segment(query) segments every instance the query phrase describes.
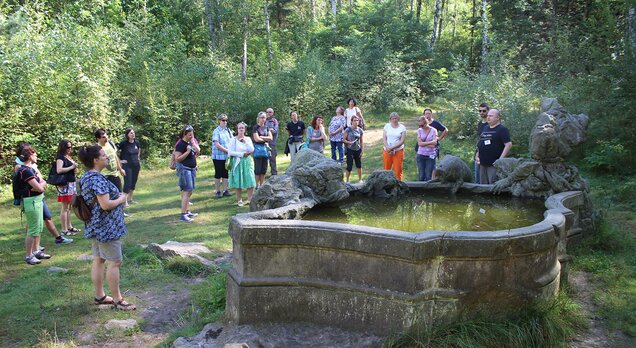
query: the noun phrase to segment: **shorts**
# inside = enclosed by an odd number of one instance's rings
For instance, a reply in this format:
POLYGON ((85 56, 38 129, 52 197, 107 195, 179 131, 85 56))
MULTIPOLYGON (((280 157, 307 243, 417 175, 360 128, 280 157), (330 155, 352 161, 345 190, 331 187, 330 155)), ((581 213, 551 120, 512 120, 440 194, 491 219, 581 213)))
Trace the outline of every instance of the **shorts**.
POLYGON ((44 227, 43 210, 43 194, 41 194, 36 196, 23 198, 23 206, 24 212, 26 216, 27 222, 27 236, 32 237, 39 237, 44 227))
POLYGON ((122 250, 122 243, 121 239, 113 241, 103 243, 96 240, 97 239, 92 239, 92 252, 93 256, 99 257, 108 261, 123 261, 122 250))
POLYGON ((178 177, 179 177, 178 181, 178 185, 182 191, 190 192, 194 190, 196 183, 196 168, 192 168, 186 167, 182 165, 178 165, 177 172, 178 177))
POLYGON ((263 157, 259 158, 254 158, 254 171, 255 175, 265 175, 267 171, 268 162, 269 158, 263 157))
POLYGON ((226 160, 221 160, 213 159, 213 161, 215 172, 214 178, 217 179, 225 178, 226 180, 229 176, 229 174, 226 168, 225 169, 225 164, 226 160))

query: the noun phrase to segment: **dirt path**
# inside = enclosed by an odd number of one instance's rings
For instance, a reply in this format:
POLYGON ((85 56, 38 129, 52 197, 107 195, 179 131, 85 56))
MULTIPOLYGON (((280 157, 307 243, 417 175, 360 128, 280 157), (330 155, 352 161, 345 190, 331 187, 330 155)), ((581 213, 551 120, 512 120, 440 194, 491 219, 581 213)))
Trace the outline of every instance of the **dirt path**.
POLYGON ((571 272, 569 278, 570 285, 574 291, 574 299, 582 306, 589 325, 589 329, 576 335, 572 339, 569 343, 569 347, 574 348, 605 348, 609 347, 622 348, 630 348, 636 346, 636 341, 630 338, 618 330, 610 332, 604 325, 603 318, 599 316, 593 297, 593 293, 599 291, 599 286, 592 281, 589 273, 581 271, 571 272))

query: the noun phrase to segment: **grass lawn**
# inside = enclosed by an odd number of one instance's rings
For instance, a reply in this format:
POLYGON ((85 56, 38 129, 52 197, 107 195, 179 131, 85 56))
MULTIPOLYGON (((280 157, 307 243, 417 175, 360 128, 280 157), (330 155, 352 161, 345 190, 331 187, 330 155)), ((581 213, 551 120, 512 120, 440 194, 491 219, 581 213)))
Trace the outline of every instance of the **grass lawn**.
MULTIPOLYGON (((142 169, 135 196, 139 203, 131 206, 127 211, 131 216, 127 218, 128 233, 124 245, 124 262, 121 275, 121 287, 128 299, 141 309, 150 305, 133 294, 158 289, 191 287, 193 305, 189 312, 175 318, 174 330, 165 343, 181 335, 192 335, 206 322, 213 321, 224 306, 224 274, 211 276, 199 285, 188 285, 187 277, 198 272, 189 265, 161 261, 138 245, 171 241, 187 242, 191 241, 204 242, 214 253, 209 258, 231 251, 232 242, 227 232, 230 217, 240 212, 246 212, 249 208, 236 206, 236 197, 214 199, 213 171, 210 159, 204 157, 199 160, 198 182, 192 198, 192 210, 200 214, 193 223, 179 223, 179 193, 176 176, 165 163, 142 169)), ((139 312, 97 311, 92 304, 93 293, 90 278, 90 262, 77 260, 81 255, 90 254, 90 243, 80 235, 75 236, 75 243, 68 245, 55 245, 48 231, 43 232, 42 243, 54 257, 37 266, 29 266, 23 261, 24 229, 18 209, 13 206, 6 187, 0 198, 0 310, 0 346, 28 346, 53 342, 56 336, 64 341, 76 341, 78 333, 114 318, 134 318, 143 323, 139 312), (56 266, 68 269, 68 273, 47 273, 48 266, 56 266)), ((616 182, 592 182, 596 206, 606 212, 600 235, 574 251, 576 267, 593 273, 602 286, 595 296, 601 313, 611 328, 619 329, 631 336, 636 336, 636 329, 634 300, 636 285, 636 250, 634 238, 636 215, 628 208, 613 211, 603 206, 613 201, 601 199, 600 192, 611 191, 616 182)), ((389 120, 387 115, 364 114, 367 121, 374 129, 368 131, 363 162, 363 177, 382 166, 381 143, 381 127, 389 120)), ((409 129, 404 162, 404 181, 416 180, 417 174, 414 158, 415 110, 407 110, 399 113, 409 129)), ((442 145, 442 153, 452 153, 469 162, 474 145, 472 141, 456 142, 450 137, 442 145)), ((278 164, 280 173, 284 173, 289 164, 289 159, 283 155, 283 133, 280 134, 278 164)), ((59 228, 59 206, 53 191, 49 189, 47 200, 59 228)), ((397 339, 391 346, 416 344, 407 340, 397 339)), ((106 341, 109 337, 107 331, 98 331, 97 339, 106 341)), ((74 219, 74 225, 83 229, 83 224, 74 219)), ((324 153, 331 154, 328 145, 324 153)), ((355 169, 351 179, 356 178, 355 169)))
MULTIPOLYGON (((113 318, 134 318, 140 321, 139 312, 95 311, 92 303, 93 293, 90 278, 91 261, 81 261, 77 258, 90 253, 90 243, 79 234, 74 237, 75 242, 68 245, 56 245, 51 235, 45 230, 42 234, 42 244, 53 257, 36 266, 29 266, 23 261, 24 251, 24 219, 20 220, 19 208, 13 206, 9 191, 6 187, 0 198, 0 292, 2 299, 0 310, 0 341, 2 346, 30 345, 50 341, 54 336, 71 341, 82 326, 99 324, 113 318), (68 269, 68 273, 47 273, 50 265, 68 269)), ((128 231, 124 244, 124 261, 121 271, 121 290, 139 292, 156 288, 184 286, 182 273, 169 271, 170 264, 163 263, 137 245, 163 243, 170 240, 184 242, 204 242, 217 256, 230 251, 232 243, 227 231, 230 217, 240 212, 248 211, 247 207, 237 207, 235 197, 214 199, 213 167, 209 158, 204 157, 199 160, 200 167, 196 188, 192 197, 192 210, 200 214, 193 223, 179 223, 179 191, 175 174, 164 164, 156 165, 153 169, 142 168, 134 199, 139 202, 126 210, 131 216, 126 219, 128 231)), ((381 140, 368 148, 363 159, 364 177, 373 170, 382 168, 381 140)), ((47 190, 46 199, 58 228, 60 207, 53 190, 47 190)), ((407 153, 405 164, 405 180, 415 180, 417 175, 414 160, 407 153)), ((289 166, 289 158, 284 156, 280 140, 279 145, 278 168, 281 173, 289 166)), ((129 293, 128 298, 142 309, 145 305, 129 293)), ((73 217, 73 224, 83 230, 83 223, 73 217)), ((328 146, 324 153, 331 154, 328 146)), ((407 140, 414 141, 412 136, 407 140)), ((380 120, 372 122, 380 124, 380 120)))

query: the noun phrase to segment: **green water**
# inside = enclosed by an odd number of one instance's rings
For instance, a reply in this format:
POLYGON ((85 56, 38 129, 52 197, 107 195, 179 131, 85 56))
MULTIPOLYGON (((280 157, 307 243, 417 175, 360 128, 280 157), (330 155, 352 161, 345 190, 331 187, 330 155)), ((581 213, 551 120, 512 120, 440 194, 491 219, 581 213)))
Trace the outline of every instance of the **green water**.
POLYGON ((420 193, 387 200, 365 198, 351 199, 336 206, 318 206, 309 211, 302 220, 324 221, 392 229, 410 232, 419 232, 427 230, 468 231, 487 231, 508 229, 528 226, 542 221, 545 208, 542 200, 535 200, 485 195, 455 195, 420 193))

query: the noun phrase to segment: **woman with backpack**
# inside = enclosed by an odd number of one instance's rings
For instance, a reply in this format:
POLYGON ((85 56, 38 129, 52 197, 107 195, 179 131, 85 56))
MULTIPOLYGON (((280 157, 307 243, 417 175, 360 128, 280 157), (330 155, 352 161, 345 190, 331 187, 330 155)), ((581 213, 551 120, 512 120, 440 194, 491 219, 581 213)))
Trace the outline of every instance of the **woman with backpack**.
POLYGON ((123 260, 122 251, 122 240, 127 233, 123 212, 123 206, 126 201, 126 194, 120 193, 118 188, 100 172, 108 166, 108 157, 98 144, 80 148, 79 155, 80 160, 87 170, 79 181, 81 196, 90 209, 91 215, 85 222, 84 236, 92 241, 92 249, 93 259, 91 277, 94 286, 95 294, 94 301, 95 305, 110 304, 121 310, 135 310, 136 306, 125 301, 121 294, 119 286, 119 270, 123 260), (103 288, 105 270, 106 279, 112 296, 106 296, 103 288))
POLYGON ((18 170, 15 178, 19 186, 20 196, 22 200, 22 207, 27 220, 27 235, 25 241, 25 262, 30 265, 36 265, 41 263, 40 259, 50 259, 51 255, 46 254, 40 250, 40 237, 44 226, 43 205, 44 192, 47 186, 46 182, 38 171, 32 167, 37 163, 37 152, 31 145, 25 144, 20 147, 18 157, 23 163, 18 170))
POLYGON ((62 206, 60 216, 62 231, 62 235, 66 236, 73 235, 81 231, 71 225, 71 203, 73 198, 76 194, 76 182, 77 164, 71 157, 73 147, 71 141, 64 139, 60 141, 58 146, 55 164, 57 174, 65 174, 65 176, 68 181, 65 186, 57 186, 58 196, 58 202, 60 202, 62 206))

